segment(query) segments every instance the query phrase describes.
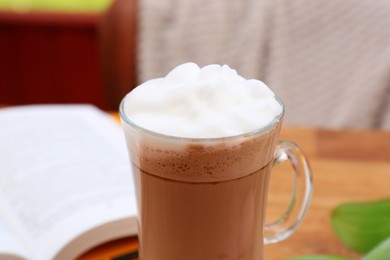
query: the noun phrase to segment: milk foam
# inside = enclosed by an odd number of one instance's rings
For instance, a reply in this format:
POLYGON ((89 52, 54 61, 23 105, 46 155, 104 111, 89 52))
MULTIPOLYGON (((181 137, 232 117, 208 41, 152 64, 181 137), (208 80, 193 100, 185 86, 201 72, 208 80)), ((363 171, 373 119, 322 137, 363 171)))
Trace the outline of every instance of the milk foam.
POLYGON ((212 138, 233 136, 247 133, 266 126, 283 113, 282 105, 277 100, 274 93, 261 81, 253 79, 246 80, 227 65, 209 65, 201 68, 194 63, 185 63, 172 70, 166 77, 149 80, 137 87, 126 96, 124 106, 125 115, 135 124, 147 130, 171 136, 190 138, 212 138))

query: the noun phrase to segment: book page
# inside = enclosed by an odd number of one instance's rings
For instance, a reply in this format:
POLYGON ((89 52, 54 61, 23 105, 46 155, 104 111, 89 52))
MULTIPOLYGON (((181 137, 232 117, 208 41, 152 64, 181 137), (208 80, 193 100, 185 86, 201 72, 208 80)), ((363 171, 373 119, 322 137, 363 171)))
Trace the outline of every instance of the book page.
POLYGON ((12 230, 4 221, 0 216, 0 259, 4 260, 23 259, 27 259, 29 255, 26 250, 18 240, 12 230))
MULTIPOLYGON (((0 179, 1 202, 7 210, 10 219, 17 220, 21 230, 25 231, 25 237, 29 237, 34 248, 40 248, 36 254, 37 259, 51 259, 68 242, 89 229, 108 221, 115 221, 135 216, 135 204, 132 178, 122 131, 117 123, 107 115, 90 106, 56 106, 45 105, 8 108, 0 110, 0 179)), ((128 227, 127 235, 134 232, 134 227, 128 227)))

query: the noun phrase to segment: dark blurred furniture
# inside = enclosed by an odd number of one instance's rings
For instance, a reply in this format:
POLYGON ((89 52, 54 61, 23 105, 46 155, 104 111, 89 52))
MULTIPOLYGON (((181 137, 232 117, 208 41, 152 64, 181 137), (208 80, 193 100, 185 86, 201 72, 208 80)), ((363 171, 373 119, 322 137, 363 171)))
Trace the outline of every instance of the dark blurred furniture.
POLYGON ((136 54, 137 8, 137 0, 115 0, 105 14, 95 13, 32 13, 0 12, 0 104, 7 105, 13 105, 39 103, 90 103, 107 110, 117 110, 121 98, 128 92, 137 85, 136 54))
POLYGON ((138 19, 138 0, 116 0, 102 18, 100 30, 100 40, 103 82, 105 94, 108 98, 110 107, 117 108, 124 95, 137 86, 137 41, 138 19))

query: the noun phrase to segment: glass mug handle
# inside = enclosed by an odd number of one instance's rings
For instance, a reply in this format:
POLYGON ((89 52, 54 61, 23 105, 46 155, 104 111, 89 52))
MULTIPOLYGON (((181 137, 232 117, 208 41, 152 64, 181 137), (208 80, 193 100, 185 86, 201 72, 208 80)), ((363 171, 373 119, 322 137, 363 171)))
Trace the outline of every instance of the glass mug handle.
POLYGON ((282 216, 277 221, 265 225, 264 234, 264 243, 266 244, 275 243, 285 239, 291 235, 294 232, 301 222, 308 208, 313 188, 311 171, 308 162, 299 147, 294 143, 286 141, 280 141, 276 148, 274 162, 274 167, 287 160, 291 160, 290 161, 294 170, 293 187, 293 192, 289 206, 282 216))

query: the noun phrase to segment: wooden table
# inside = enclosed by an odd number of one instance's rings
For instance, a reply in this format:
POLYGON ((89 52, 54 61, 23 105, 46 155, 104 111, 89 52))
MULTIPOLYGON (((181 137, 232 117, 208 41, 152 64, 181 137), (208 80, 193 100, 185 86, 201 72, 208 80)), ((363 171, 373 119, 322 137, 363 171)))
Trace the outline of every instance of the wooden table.
MULTIPOLYGON (((328 254, 346 256, 357 259, 358 255, 348 250, 339 242, 332 229, 330 221, 331 210, 341 203, 355 201, 367 201, 390 197, 390 132, 372 131, 357 131, 349 130, 335 131, 286 127, 281 132, 281 139, 294 141, 301 146, 310 161, 314 182, 314 191, 310 207, 304 220, 296 233, 286 240, 275 244, 265 246, 265 260, 278 260, 296 256, 318 254, 328 254)), ((286 173, 289 169, 287 165, 282 165, 276 169, 271 182, 271 188, 269 198, 268 215, 269 219, 274 218, 282 213, 285 208, 290 197, 291 187, 291 174, 286 173)), ((129 252, 138 246, 136 238, 126 238, 100 246, 86 253, 79 259, 111 259, 116 256, 129 252)))

